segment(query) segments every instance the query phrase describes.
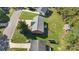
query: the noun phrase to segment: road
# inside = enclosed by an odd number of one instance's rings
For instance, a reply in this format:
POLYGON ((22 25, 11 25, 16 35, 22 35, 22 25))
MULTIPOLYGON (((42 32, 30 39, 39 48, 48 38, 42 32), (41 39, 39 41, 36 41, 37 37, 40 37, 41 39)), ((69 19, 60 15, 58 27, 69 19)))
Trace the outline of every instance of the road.
POLYGON ((11 17, 8 25, 5 30, 4 29, 3 35, 6 35, 9 40, 11 40, 14 32, 16 28, 17 24, 19 20, 19 16, 21 12, 21 10, 17 10, 19 11, 14 11, 13 15, 11 17))

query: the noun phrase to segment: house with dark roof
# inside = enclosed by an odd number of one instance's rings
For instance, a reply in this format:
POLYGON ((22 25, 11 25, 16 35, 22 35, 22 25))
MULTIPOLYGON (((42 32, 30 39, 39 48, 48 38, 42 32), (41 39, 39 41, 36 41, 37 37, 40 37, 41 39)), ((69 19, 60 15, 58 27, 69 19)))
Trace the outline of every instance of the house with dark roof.
POLYGON ((44 24, 43 17, 41 16, 38 16, 34 17, 31 23, 31 30, 33 33, 42 34, 44 33, 44 24))
POLYGON ((42 15, 45 16, 48 12, 48 8, 46 7, 39 7, 35 9, 42 15))
POLYGON ((46 42, 43 40, 31 40, 30 43, 31 41, 31 46, 30 51, 46 51, 46 42))

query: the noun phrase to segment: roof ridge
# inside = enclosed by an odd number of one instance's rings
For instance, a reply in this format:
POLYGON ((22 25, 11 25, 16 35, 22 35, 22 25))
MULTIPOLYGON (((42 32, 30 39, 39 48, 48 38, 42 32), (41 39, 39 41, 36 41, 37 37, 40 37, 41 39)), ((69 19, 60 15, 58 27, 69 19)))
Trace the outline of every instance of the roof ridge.
POLYGON ((37 29, 39 29, 38 25, 39 27, 39 17, 38 15, 38 19, 37 23, 38 21, 37 25, 37 29))

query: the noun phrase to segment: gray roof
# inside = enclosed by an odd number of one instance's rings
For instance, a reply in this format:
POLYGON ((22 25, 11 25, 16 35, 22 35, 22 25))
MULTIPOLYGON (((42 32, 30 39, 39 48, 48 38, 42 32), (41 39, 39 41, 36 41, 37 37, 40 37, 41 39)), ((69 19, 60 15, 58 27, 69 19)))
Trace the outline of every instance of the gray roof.
POLYGON ((41 13, 39 14, 45 15, 48 9, 47 7, 41 7, 37 8, 37 11, 41 13))
POLYGON ((32 31, 38 30, 42 32, 44 32, 44 24, 43 17, 41 16, 36 16, 35 18, 34 16, 32 23, 33 23, 32 26, 32 31))
POLYGON ((32 40, 31 43, 31 49, 29 50, 34 51, 46 51, 45 41, 43 40, 32 40))

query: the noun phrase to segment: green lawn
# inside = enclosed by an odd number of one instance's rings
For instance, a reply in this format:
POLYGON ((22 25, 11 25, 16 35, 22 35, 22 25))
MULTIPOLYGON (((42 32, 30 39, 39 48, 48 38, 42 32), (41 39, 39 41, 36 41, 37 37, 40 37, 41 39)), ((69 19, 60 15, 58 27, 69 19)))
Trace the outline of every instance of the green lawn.
POLYGON ((64 23, 62 17, 57 13, 55 9, 51 8, 53 9, 49 9, 53 12, 52 15, 50 17, 46 18, 45 17, 45 22, 48 23, 48 38, 46 39, 58 39, 61 35, 63 32, 63 27, 64 23))
POLYGON ((21 31, 16 29, 12 39, 13 44, 14 43, 26 43, 27 38, 22 34, 19 32, 21 31))
POLYGON ((19 18, 24 20, 33 19, 33 17, 34 17, 38 14, 36 14, 29 12, 23 11, 20 16, 19 18))
POLYGON ((0 28, 0 34, 1 36, 4 30, 4 28, 0 28))
POLYGON ((9 17, 11 17, 14 11, 15 10, 11 8, 9 11, 9 14, 6 15, 9 17))
POLYGON ((25 36, 21 33, 21 29, 19 28, 18 30, 18 26, 21 26, 20 23, 17 25, 17 27, 13 36, 12 41, 14 43, 26 43, 27 39, 26 36, 25 36))
POLYGON ((27 51, 27 49, 23 48, 12 48, 8 49, 8 51, 27 51))

